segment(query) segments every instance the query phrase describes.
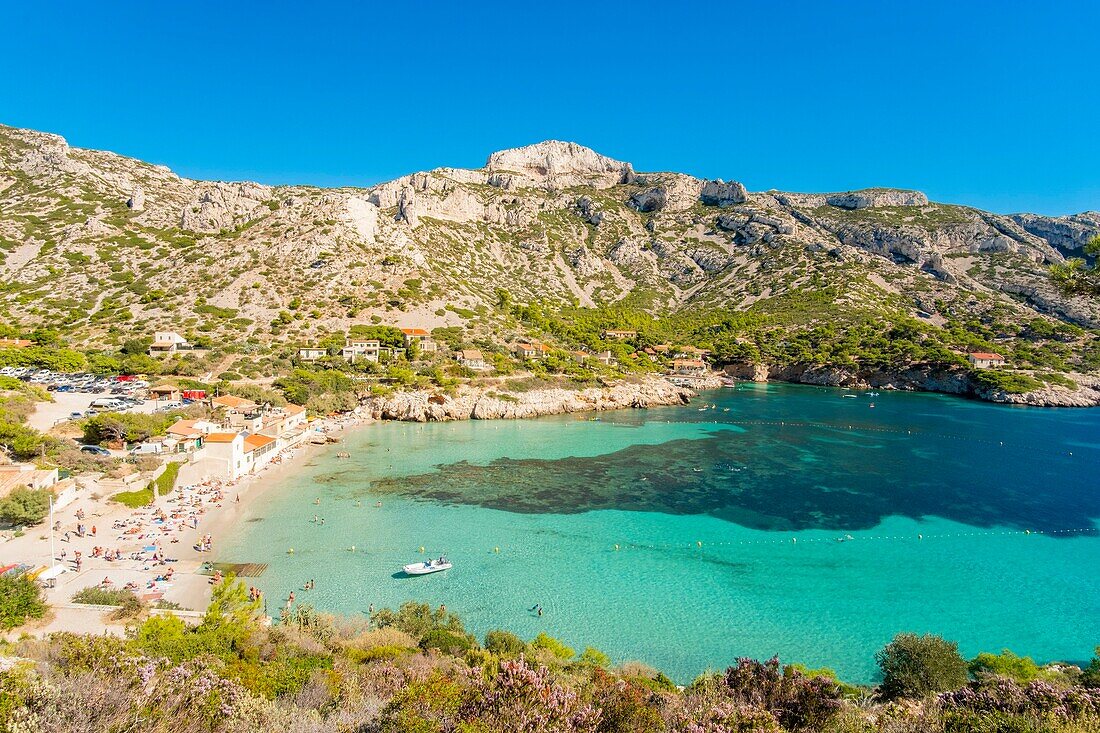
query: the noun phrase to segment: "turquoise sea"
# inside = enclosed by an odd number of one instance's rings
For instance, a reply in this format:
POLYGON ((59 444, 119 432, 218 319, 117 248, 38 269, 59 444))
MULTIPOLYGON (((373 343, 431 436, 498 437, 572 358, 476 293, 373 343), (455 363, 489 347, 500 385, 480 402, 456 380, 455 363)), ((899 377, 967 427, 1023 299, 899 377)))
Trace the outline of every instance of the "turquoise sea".
POLYGON ((320 609, 353 614, 410 600, 447 605, 477 634, 503 627, 529 638, 544 630, 578 648, 596 646, 617 661, 642 660, 684 683, 708 669, 723 669, 741 655, 832 667, 851 682, 875 681, 874 653, 898 631, 934 632, 958 641, 964 655, 1007 647, 1040 660, 1087 660, 1100 636, 1100 411, 1011 408, 938 395, 882 392, 878 397, 802 385, 750 385, 702 394, 689 406, 513 421, 373 424, 351 432, 343 445, 327 447, 252 506, 233 537, 219 538, 219 560, 270 564, 256 584, 267 593, 274 616, 289 591, 320 609), (398 575, 401 565, 446 552, 456 567, 442 574, 407 579, 398 575), (300 590, 313 577, 316 590, 300 590))

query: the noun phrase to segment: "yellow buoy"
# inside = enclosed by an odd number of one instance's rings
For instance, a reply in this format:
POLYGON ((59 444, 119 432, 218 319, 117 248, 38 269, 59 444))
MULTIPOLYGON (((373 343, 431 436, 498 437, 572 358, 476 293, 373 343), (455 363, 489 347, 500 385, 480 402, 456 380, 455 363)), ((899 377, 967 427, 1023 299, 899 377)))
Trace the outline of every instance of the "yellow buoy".
POLYGON ((614 546, 614 550, 617 551, 620 549, 620 545, 619 544, 615 544, 614 546))
POLYGON ((499 545, 493 548, 494 553, 499 553, 500 551, 499 545))
POLYGON ((287 554, 292 554, 294 553, 294 549, 293 548, 289 548, 287 552, 287 554))
POLYGON ((701 541, 697 541, 697 547, 701 548, 702 547, 702 543, 701 541))
POLYGON ((425 548, 424 546, 420 546, 418 549, 418 550, 420 553, 424 553, 425 552, 425 548))

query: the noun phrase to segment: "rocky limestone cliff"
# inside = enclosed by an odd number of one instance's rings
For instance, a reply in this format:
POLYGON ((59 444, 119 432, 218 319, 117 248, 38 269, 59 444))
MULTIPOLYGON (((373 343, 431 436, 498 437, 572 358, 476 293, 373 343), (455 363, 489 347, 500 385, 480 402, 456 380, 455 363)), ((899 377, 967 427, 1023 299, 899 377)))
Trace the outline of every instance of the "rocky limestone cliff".
POLYGON ((1100 212, 1091 211, 1075 215, 1056 217, 1049 217, 1032 214, 1014 214, 1010 218, 1031 234, 1046 241, 1063 252, 1077 254, 1092 239, 1100 235, 1100 212))
POLYGON ((578 390, 555 388, 514 393, 485 388, 465 389, 455 396, 425 392, 402 392, 386 397, 370 398, 364 405, 374 419, 428 422, 474 419, 516 419, 564 413, 687 404, 693 394, 690 390, 675 386, 660 378, 623 382, 607 387, 595 387, 578 390))
POLYGON ((488 181, 491 185, 508 190, 513 190, 527 185, 543 187, 564 188, 575 186, 591 186, 597 188, 604 188, 632 182, 633 170, 630 164, 614 160, 576 143, 550 140, 527 146, 495 152, 489 156, 485 169, 489 175, 488 181))
POLYGON ((866 389, 937 392, 948 394, 969 396, 996 403, 1052 407, 1087 407, 1100 406, 1100 377, 1075 373, 1066 376, 1078 385, 1075 389, 1057 385, 1048 385, 1028 393, 1017 394, 975 386, 965 368, 938 368, 925 365, 892 369, 842 369, 809 364, 777 366, 749 363, 738 363, 725 366, 725 373, 732 378, 758 382, 777 381, 821 386, 866 389))

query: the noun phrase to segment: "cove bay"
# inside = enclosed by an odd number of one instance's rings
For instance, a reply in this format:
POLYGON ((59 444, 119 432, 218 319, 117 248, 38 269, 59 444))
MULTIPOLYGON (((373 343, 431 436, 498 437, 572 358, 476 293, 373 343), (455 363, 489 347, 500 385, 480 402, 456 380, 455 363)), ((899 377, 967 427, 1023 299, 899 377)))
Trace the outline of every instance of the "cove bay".
POLYGON ((875 394, 781 384, 745 384, 736 389, 703 392, 690 405, 522 420, 373 424, 357 429, 271 488, 263 500, 247 507, 236 532, 219 550, 217 560, 269 564, 255 583, 273 599, 297 589, 300 601, 323 611, 355 615, 412 600, 448 607, 476 634, 503 627, 530 638, 543 630, 578 648, 599 647, 616 662, 640 660, 685 683, 708 669, 723 669, 739 657, 771 657, 832 668, 851 681, 875 681, 874 653, 900 631, 933 632, 958 641, 964 656, 1007 647, 1040 660, 1085 661, 1100 634, 1100 480, 1100 410, 1060 410, 998 406, 939 395, 897 392, 875 394), (399 576, 401 565, 445 553, 455 565, 449 572, 414 579, 399 576), (312 578, 315 590, 299 590, 312 578))

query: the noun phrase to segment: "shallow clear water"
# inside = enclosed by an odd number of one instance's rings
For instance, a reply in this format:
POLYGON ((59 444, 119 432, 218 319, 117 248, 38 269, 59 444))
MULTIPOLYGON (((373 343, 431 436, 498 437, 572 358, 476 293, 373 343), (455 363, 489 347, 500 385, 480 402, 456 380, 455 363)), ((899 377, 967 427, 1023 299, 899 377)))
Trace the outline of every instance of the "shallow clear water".
POLYGON ((846 679, 869 683, 876 674, 872 655, 898 631, 934 632, 959 641, 964 655, 1005 647, 1042 659, 1087 660, 1100 635, 1100 410, 1050 410, 1001 407, 936 395, 887 393, 846 399, 841 391, 788 385, 745 385, 742 389, 703 393, 692 406, 601 414, 599 422, 575 415, 530 420, 365 426, 315 458, 252 508, 234 538, 222 538, 221 560, 271 564, 257 584, 270 596, 272 613, 290 590, 318 608, 352 614, 409 600, 448 605, 477 634, 500 627, 531 637, 544 630, 578 647, 593 645, 620 661, 639 659, 682 681, 729 664, 738 656, 769 657, 833 667, 846 679), (415 578, 394 577, 401 565, 421 559, 426 554, 448 553, 456 568, 441 574, 415 578), (316 590, 299 590, 312 577, 316 590), (527 610, 539 603, 542 618, 527 610))

